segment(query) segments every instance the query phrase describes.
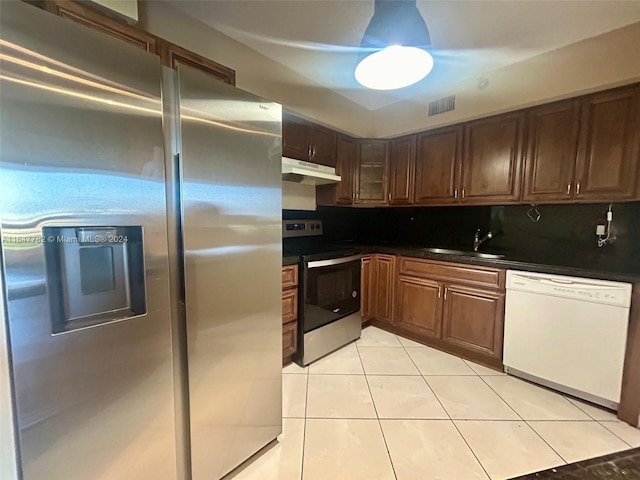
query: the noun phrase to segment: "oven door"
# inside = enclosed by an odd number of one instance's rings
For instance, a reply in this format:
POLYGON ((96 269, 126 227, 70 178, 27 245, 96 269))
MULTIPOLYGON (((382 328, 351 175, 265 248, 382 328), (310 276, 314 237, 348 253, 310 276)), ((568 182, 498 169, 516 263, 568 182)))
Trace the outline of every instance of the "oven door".
POLYGON ((360 310, 360 295, 361 255, 353 255, 348 257, 317 261, 306 262, 304 272, 304 291, 302 309, 302 320, 304 334, 360 310))

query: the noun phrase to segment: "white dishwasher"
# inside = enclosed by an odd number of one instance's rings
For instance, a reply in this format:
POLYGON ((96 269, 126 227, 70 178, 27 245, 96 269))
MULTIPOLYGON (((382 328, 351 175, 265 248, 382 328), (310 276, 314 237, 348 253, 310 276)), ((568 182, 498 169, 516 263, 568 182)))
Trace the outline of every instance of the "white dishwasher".
POLYGON ((508 373, 590 401, 615 410, 619 405, 632 289, 630 284, 510 270, 507 273, 507 286, 503 362, 508 373))

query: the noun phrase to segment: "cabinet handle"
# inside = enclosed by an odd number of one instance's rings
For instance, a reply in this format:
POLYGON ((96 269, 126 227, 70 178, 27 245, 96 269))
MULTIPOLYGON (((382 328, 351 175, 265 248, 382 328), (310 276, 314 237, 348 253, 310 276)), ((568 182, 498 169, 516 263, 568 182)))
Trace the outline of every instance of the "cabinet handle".
POLYGON ((354 191, 352 194, 352 201, 356 200, 355 199, 355 195, 356 195, 354 191))
POLYGON ((391 203, 391 193, 389 193, 388 196, 388 202, 391 203))
POLYGON ((577 181, 576 188, 576 195, 580 195, 580 190, 581 184, 580 180, 578 183, 577 181))
POLYGON ((570 195, 571 191, 571 183, 568 183, 567 187, 567 191, 566 194, 569 195, 570 195))
POLYGON ((312 149, 310 145, 308 148, 308 157, 311 158, 312 156, 312 149))
POLYGON ((441 287, 438 287, 438 298, 441 298, 441 287))
POLYGON ((447 290, 445 287, 444 292, 444 300, 448 299, 447 298, 447 290))
POLYGON ((458 189, 455 189, 454 192, 454 198, 457 199, 458 197, 458 189))
POLYGON ((462 198, 465 198, 465 190, 463 187, 461 194, 462 192, 462 198))

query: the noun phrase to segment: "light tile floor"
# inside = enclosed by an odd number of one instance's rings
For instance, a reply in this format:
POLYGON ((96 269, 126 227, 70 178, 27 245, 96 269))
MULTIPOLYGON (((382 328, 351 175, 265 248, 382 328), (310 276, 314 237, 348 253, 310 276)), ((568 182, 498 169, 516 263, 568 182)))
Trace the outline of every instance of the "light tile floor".
POLYGON ((505 479, 613 452, 640 446, 640 431, 617 420, 612 413, 372 327, 365 328, 360 339, 304 369, 292 364, 283 369, 283 433, 279 442, 256 457, 230 476, 235 479, 322 480, 326 479, 365 480, 454 480, 505 479))

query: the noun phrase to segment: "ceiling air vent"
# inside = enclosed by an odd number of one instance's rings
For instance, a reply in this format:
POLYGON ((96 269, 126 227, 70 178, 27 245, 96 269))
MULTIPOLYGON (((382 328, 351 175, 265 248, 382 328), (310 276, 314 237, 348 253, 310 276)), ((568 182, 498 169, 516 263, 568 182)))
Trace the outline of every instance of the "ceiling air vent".
POLYGON ((428 116, 432 116, 444 113, 455 109, 455 95, 451 95, 429 102, 428 107, 428 116))

